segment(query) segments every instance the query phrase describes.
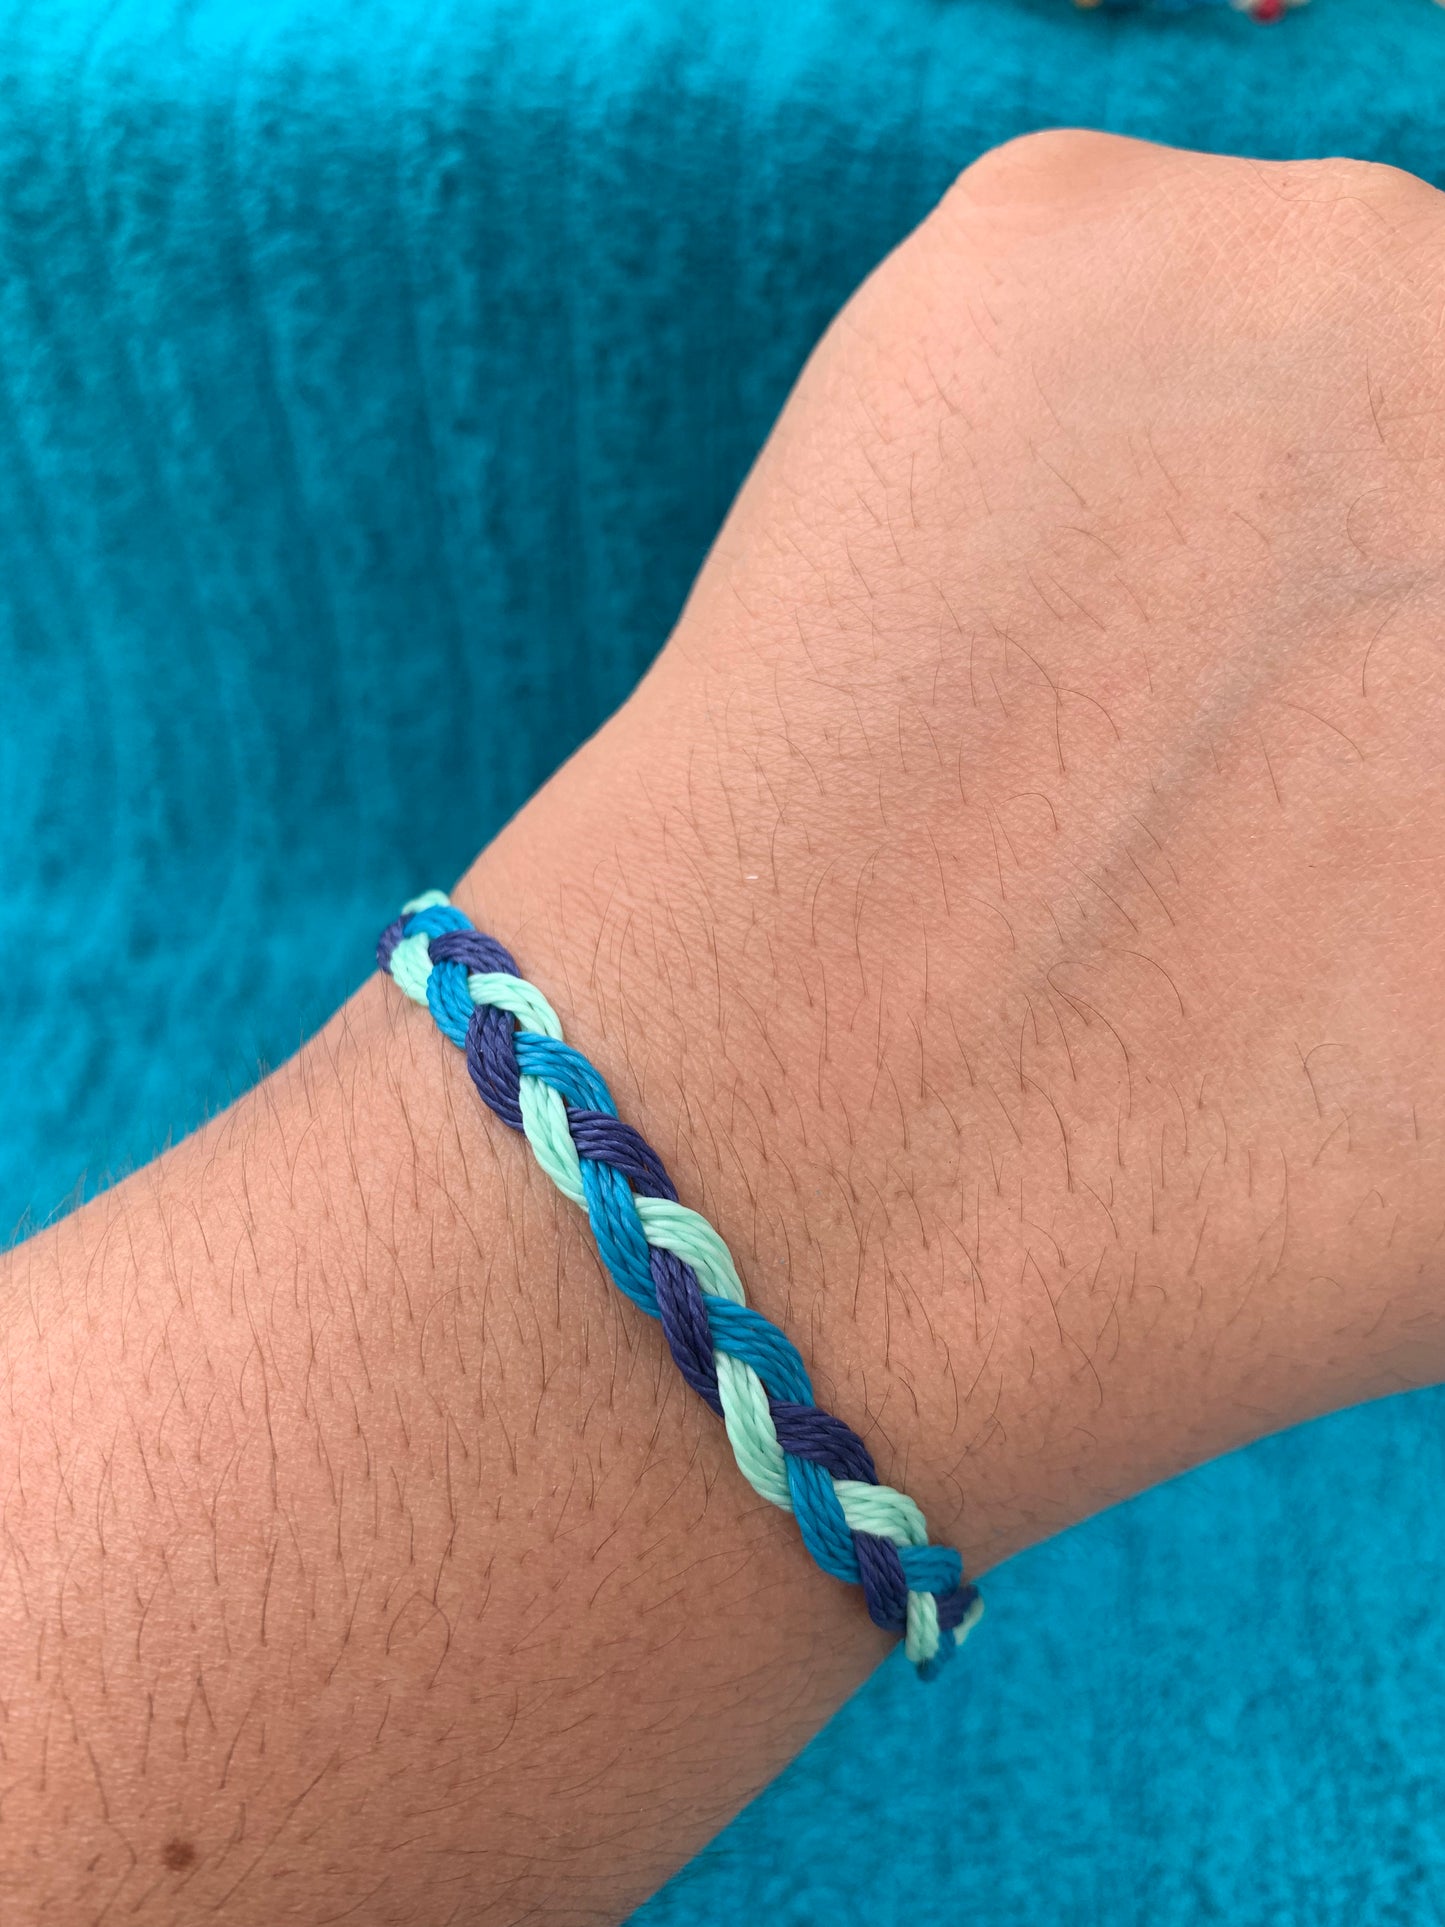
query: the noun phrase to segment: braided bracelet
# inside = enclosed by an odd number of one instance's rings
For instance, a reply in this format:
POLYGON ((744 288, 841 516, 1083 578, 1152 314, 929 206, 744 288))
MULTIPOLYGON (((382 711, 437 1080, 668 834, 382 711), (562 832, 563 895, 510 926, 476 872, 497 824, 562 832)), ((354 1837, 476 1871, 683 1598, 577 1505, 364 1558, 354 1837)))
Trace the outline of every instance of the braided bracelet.
POLYGON ((906 1653, 926 1678, 956 1649, 982 1614, 983 1603, 953 1548, 929 1544, 923 1514, 909 1497, 880 1482, 867 1446, 846 1424, 817 1406, 802 1358, 786 1336, 748 1304, 731 1257, 716 1229, 681 1203, 656 1153, 618 1114, 599 1072, 562 1040, 560 1021, 540 991, 520 978, 513 957, 436 891, 410 901, 378 940, 378 963, 466 1054, 467 1068, 482 1098, 503 1122, 524 1134, 541 1168, 564 1195, 586 1209, 601 1256, 619 1290, 659 1323, 682 1376, 723 1420, 740 1469, 761 1497, 795 1516, 809 1553, 826 1572, 862 1587, 875 1624, 905 1639, 906 1653))

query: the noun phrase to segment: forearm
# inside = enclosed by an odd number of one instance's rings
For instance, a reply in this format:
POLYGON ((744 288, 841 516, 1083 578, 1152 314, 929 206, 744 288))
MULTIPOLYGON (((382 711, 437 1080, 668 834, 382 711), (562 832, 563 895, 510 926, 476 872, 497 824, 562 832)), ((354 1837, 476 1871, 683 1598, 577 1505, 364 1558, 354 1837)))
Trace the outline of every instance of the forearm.
POLYGON ((680 1382, 653 1329, 621 1303, 590 1252, 584 1225, 538 1180, 525 1147, 490 1121, 427 1021, 374 980, 294 1063, 169 1157, 10 1257, 3 1288, 5 1561, 0 1566, 0 1664, 4 1712, 0 1893, 17 1920, 73 1919, 113 1898, 157 1922, 219 1908, 228 1921, 415 1918, 615 1918, 647 1893, 790 1756, 886 1649, 855 1600, 811 1569, 784 1520, 757 1501, 734 1470, 722 1431, 680 1382))
MULTIPOLYGON (((790 1526, 742 1483, 720 1427, 679 1381, 656 1330, 620 1300, 591 1253, 585 1228, 488 1114, 426 1017, 374 980, 294 1063, 161 1163, 11 1256, 5 1292, 4 1877, 24 1920, 122 1895, 158 1921, 222 1905, 227 1920, 431 1918, 443 1894, 485 1919, 616 1917, 653 1887, 791 1756, 884 1651, 858 1600, 811 1568, 790 1526)), ((943 1061, 922 987, 895 976, 896 1006, 916 1013, 914 1086, 897 1051, 887 980, 870 981, 866 918, 832 946, 825 872, 773 875, 735 788, 738 890, 703 884, 679 823, 626 804, 679 729, 691 685, 664 677, 487 853, 458 894, 519 950, 693 1201, 728 1235, 754 1300, 799 1339, 821 1388, 975 1569, 1210 1451, 1365 1389, 1381 1346, 1349 1348, 1336 1301, 1316 1327, 1298 1318, 1301 1254, 1277 1264, 1280 1197, 1239 1141, 1220 1175, 1207 1105, 1178 1133, 1143 1094, 1131 1117, 1082 1032, 1068 1089, 1015 1058, 1027 1001, 987 978, 943 1061), (784 954, 770 901, 798 888, 818 896, 816 944, 784 954), (1200 1222, 1210 1207, 1221 1248, 1255 1260, 1199 1274, 1200 1222)), ((1349 1322, 1379 1328, 1391 1309, 1384 1274, 1375 1298, 1357 1294, 1349 1322)), ((690 792, 709 842, 722 795, 699 773, 690 792)))
POLYGON ((598 1918, 626 1910, 792 1753, 882 1649, 727 1467, 725 1442, 597 1271, 580 1231, 530 1177, 523 1147, 497 1142, 424 1024, 385 1006, 374 987, 294 1066, 218 1126, 12 1260, 6 1320, 4 1654, 4 1887, 19 1919, 68 1918, 117 1892, 157 1921, 225 1902, 227 1920, 311 1919, 364 1902, 367 1919, 431 1919, 443 1895, 488 1918, 598 1918))

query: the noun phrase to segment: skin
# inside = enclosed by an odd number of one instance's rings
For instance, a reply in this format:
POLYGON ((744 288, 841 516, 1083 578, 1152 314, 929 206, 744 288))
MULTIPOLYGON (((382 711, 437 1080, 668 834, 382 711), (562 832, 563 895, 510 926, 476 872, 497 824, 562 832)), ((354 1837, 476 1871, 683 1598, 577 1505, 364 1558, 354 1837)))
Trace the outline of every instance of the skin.
MULTIPOLYGON (((1262 166, 1084 135, 1046 135, 986 156, 851 301, 812 359, 654 671, 628 705, 475 863, 457 900, 508 944, 735 1254, 754 1301, 798 1339, 824 1402, 849 1419, 975 1571, 1185 1466, 1321 1411, 1445 1376, 1444 688, 1439 643, 1445 516, 1445 209, 1432 189, 1389 170, 1339 162, 1262 166)), ((473 1097, 461 1060, 392 986, 373 980, 294 1062, 169 1156, 11 1255, 0 1283, 0 1910, 8 1922, 616 1921, 692 1853, 801 1746, 883 1653, 856 1594, 827 1580, 735 1473, 722 1432, 600 1272, 583 1225, 473 1097)))

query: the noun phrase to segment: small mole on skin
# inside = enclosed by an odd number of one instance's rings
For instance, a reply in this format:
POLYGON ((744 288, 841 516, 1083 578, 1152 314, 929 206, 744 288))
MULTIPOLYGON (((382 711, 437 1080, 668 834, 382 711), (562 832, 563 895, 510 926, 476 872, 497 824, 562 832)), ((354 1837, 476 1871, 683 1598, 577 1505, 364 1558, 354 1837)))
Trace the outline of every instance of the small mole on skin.
POLYGON ((161 1857, 167 1870, 178 1873, 186 1871, 195 1863, 197 1856, 196 1848, 190 1841, 179 1838, 173 1838, 163 1848, 161 1857))

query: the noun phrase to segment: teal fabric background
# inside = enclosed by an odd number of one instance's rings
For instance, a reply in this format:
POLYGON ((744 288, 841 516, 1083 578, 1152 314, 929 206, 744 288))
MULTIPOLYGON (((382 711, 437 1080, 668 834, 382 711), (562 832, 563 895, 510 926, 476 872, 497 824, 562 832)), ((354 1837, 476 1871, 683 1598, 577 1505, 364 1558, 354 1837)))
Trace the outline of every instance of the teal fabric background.
MULTIPOLYGON (((978 151, 1023 128, 1076 122, 1253 154, 1373 154, 1444 182, 1445 14, 1425 0, 1324 0, 1268 30, 1215 11, 1177 18, 1081 14, 1057 0, 0 0, 0 867, 10 908, 0 940, 0 1211, 17 1233, 189 1128, 287 1052, 365 973, 376 930, 411 890, 447 878, 626 692, 664 638, 712 533, 810 345, 848 291, 978 151)), ((640 1916, 649 1927, 727 1919, 1000 1927, 1427 1923, 1445 1917, 1445 1642, 1439 1621, 1445 1397, 1429 1393, 1338 1418, 1208 1468, 1017 1560, 989 1584, 991 1613, 963 1663, 932 1691, 889 1664, 783 1779, 640 1916)))

